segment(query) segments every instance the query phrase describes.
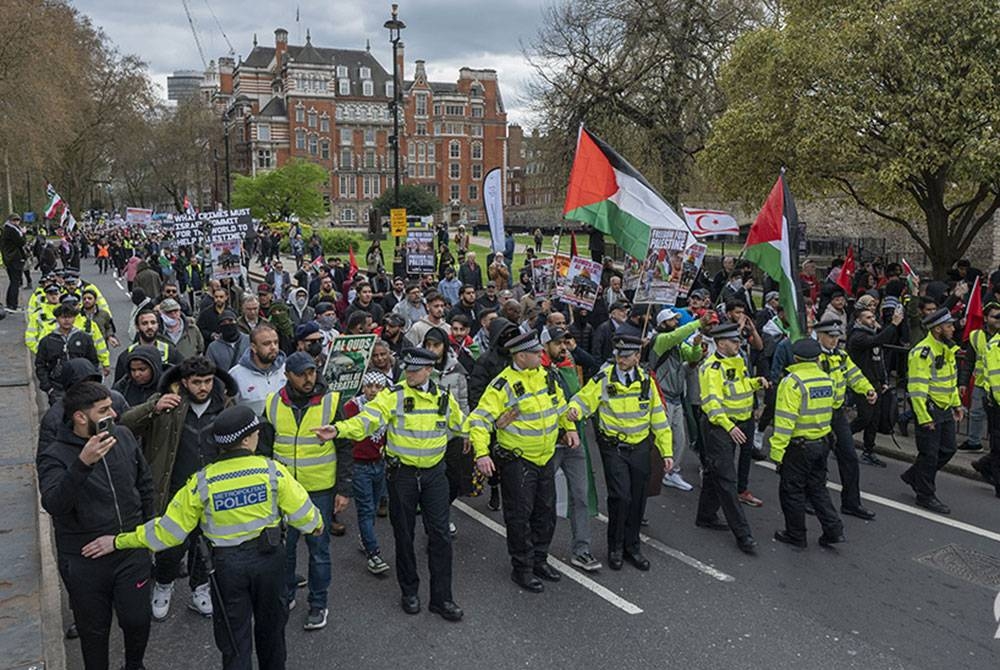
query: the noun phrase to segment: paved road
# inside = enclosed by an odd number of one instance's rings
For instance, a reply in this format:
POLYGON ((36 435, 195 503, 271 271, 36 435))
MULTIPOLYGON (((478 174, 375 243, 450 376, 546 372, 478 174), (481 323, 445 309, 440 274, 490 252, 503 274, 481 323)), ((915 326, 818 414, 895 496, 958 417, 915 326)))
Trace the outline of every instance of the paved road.
MULTIPOLYGON (((511 584, 499 514, 486 510, 484 499, 463 499, 452 514, 460 530, 455 543, 455 597, 467 613, 464 622, 451 625, 426 612, 410 617, 399 611, 396 579, 368 575, 352 527, 344 538, 334 538, 330 625, 323 632, 303 632, 304 609, 293 610, 288 626, 289 668, 306 668, 331 658, 340 667, 462 667, 646 667, 656 665, 692 668, 747 667, 774 668, 995 668, 1000 649, 992 607, 1000 584, 1000 507, 989 486, 946 474, 939 477, 940 497, 955 510, 952 517, 938 517, 917 509, 898 476, 904 466, 892 461, 886 470, 864 467, 862 486, 879 518, 869 524, 849 517, 845 522, 848 542, 833 552, 816 547, 817 523, 810 520, 813 545, 798 552, 769 538, 781 524, 776 475, 764 464, 753 467, 751 486, 766 506, 747 512, 761 546, 757 558, 738 553, 730 535, 693 527, 696 494, 667 490, 648 504, 651 572, 603 570, 591 578, 566 567, 578 580, 564 579, 541 595, 527 594, 511 584)), ((186 610, 187 586, 178 582, 173 610, 166 622, 155 624, 146 660, 149 668, 184 667, 218 663, 209 622, 186 610)), ((87 261, 83 272, 104 290, 123 331, 129 302, 111 277, 95 277, 87 261)), ((568 524, 561 519, 553 545, 553 556, 566 561, 569 548, 568 524)), ((390 565, 394 560, 389 524, 380 519, 377 527, 390 565)), ((594 519, 595 555, 605 559, 604 523, 594 519)), ((66 644, 70 669, 83 667, 76 643, 66 644)), ((418 532, 418 555, 423 555, 424 540, 418 532)))

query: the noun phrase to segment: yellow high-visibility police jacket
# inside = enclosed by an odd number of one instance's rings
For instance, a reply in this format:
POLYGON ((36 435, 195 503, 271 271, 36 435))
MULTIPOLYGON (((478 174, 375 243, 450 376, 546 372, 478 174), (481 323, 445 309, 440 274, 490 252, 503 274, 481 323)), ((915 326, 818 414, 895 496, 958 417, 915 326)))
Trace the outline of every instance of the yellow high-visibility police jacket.
MULTIPOLYGON (((982 370, 981 377, 985 385, 984 387, 992 396, 994 402, 1000 404, 1000 332, 985 341, 983 348, 982 355, 977 358, 977 363, 982 360, 982 370)), ((979 376, 977 376, 977 386, 979 383, 979 376)))
POLYGON ((115 536, 116 549, 148 548, 156 552, 180 545, 191 531, 199 525, 206 539, 214 546, 223 547, 237 546, 258 537, 263 530, 278 525, 284 515, 290 524, 307 534, 322 526, 321 515, 300 483, 295 480, 284 466, 272 460, 245 450, 237 450, 222 455, 218 460, 195 473, 171 500, 163 516, 153 519, 131 531, 115 536))
POLYGON ((659 393, 648 374, 637 367, 629 372, 636 377, 628 387, 622 384, 617 374, 615 365, 607 365, 569 400, 569 407, 577 409, 582 420, 597 412, 598 429, 610 438, 626 444, 639 444, 652 433, 655 446, 664 458, 672 457, 672 432, 659 393))
POLYGON ((542 367, 520 370, 511 365, 501 371, 485 390, 476 409, 471 412, 465 423, 477 459, 489 454, 490 433, 495 429, 498 446, 520 455, 523 459, 543 467, 554 454, 560 428, 566 431, 575 431, 577 426, 565 416, 567 402, 561 387, 553 372, 542 367), (518 409, 518 416, 505 428, 495 428, 495 421, 512 407, 518 409))
POLYGON ((371 435, 383 426, 387 426, 385 454, 397 456, 402 464, 425 469, 437 465, 445 455, 449 432, 464 435, 462 424, 465 418, 454 396, 429 381, 427 391, 412 387, 405 381, 400 384, 385 388, 370 401, 359 414, 335 424, 339 437, 356 441, 371 435))
POLYGON ((776 396, 774 432, 770 440, 771 458, 780 464, 791 439, 798 438, 817 440, 830 434, 835 395, 835 382, 815 361, 802 361, 788 366, 787 374, 779 384, 776 396))
POLYGON ((986 373, 984 365, 984 361, 991 340, 996 338, 995 334, 992 339, 984 329, 977 329, 970 332, 969 342, 976 356, 973 371, 975 378, 975 386, 987 390, 989 389, 989 384, 986 378, 986 373))
POLYGON ((264 417, 275 429, 273 449, 273 459, 287 467, 293 476, 309 492, 323 491, 333 488, 337 480, 337 454, 333 440, 322 440, 311 429, 330 424, 339 403, 340 396, 339 392, 330 392, 316 398, 316 403, 308 406, 299 421, 284 388, 279 391, 268 395, 265 401, 264 417))
POLYGON ((907 391, 919 425, 933 422, 927 402, 933 402, 939 409, 958 408, 961 404, 957 386, 957 371, 955 355, 956 347, 949 346, 938 340, 930 332, 926 337, 915 345, 908 354, 908 376, 907 391))
POLYGON ((855 393, 865 395, 874 388, 850 357, 844 350, 838 348, 832 351, 823 350, 819 358, 819 365, 830 377, 834 383, 834 399, 833 408, 838 409, 843 406, 846 395, 846 390, 849 386, 855 393))
POLYGON ((754 392, 763 386, 757 377, 749 377, 744 360, 741 356, 723 357, 716 352, 707 358, 699 369, 702 409, 712 424, 722 428, 728 432, 734 427, 736 421, 742 421, 750 418, 753 410, 754 392))
POLYGON ((39 303, 35 309, 29 309, 27 313, 27 324, 25 334, 25 344, 32 353, 37 353, 38 344, 42 338, 56 328, 57 324, 53 313, 60 303, 52 303, 44 300, 39 303))

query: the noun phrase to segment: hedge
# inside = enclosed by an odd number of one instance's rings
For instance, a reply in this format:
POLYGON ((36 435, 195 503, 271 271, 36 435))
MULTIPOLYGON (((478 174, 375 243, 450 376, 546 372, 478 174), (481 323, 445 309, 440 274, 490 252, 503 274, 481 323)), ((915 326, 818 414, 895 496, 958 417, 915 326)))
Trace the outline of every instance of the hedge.
MULTIPOLYGON (((319 228, 314 230, 312 226, 300 224, 303 239, 307 247, 314 231, 318 236, 323 246, 325 254, 341 253, 346 254, 352 246, 357 253, 362 249, 365 239, 361 233, 350 231, 326 228, 319 228)), ((266 228, 272 231, 279 231, 282 235, 281 250, 286 253, 290 253, 290 241, 288 234, 291 224, 284 222, 266 224, 266 228)))

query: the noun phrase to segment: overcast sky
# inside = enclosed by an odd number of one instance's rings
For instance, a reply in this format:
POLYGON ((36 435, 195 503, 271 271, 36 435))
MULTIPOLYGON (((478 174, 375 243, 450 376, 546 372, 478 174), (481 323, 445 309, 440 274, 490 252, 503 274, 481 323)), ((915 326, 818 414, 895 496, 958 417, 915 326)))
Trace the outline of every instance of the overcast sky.
MULTIPOLYGON (((399 16, 407 25, 404 35, 407 79, 412 77, 415 59, 424 59, 431 80, 456 81, 460 66, 497 69, 509 121, 530 125, 524 90, 532 70, 522 55, 521 42, 533 41, 547 0, 405 0, 400 3, 399 16)), ((304 44, 307 28, 315 46, 361 49, 370 38, 373 52, 386 69, 391 71, 391 50, 383 23, 389 18, 391 3, 368 0, 313 0, 266 2, 239 0, 187 0, 208 60, 229 53, 222 31, 227 35, 238 58, 250 53, 254 32, 261 46, 274 46, 274 28, 287 28, 291 44, 304 44), (295 23, 298 6, 300 21, 295 23)), ((101 28, 122 52, 135 54, 148 63, 150 73, 165 99, 166 76, 176 70, 203 69, 182 0, 139 0, 131 4, 120 0, 70 0, 72 4, 101 28)))

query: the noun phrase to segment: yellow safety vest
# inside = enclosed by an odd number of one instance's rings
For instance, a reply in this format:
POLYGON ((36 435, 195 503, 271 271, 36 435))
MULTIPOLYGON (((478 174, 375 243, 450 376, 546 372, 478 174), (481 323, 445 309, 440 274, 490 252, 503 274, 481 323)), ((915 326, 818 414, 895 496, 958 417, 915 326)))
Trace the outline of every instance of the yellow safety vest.
POLYGON ((322 518, 301 484, 294 479, 282 464, 247 451, 237 456, 223 457, 194 474, 171 500, 164 515, 139 526, 133 531, 117 535, 114 542, 117 549, 145 548, 157 551, 180 545, 192 530, 200 525, 203 534, 213 546, 222 547, 236 546, 258 537, 263 530, 277 525, 285 515, 289 523, 304 533, 309 533, 322 526, 322 518))
POLYGON ((373 399, 367 403, 360 413, 336 424, 339 437, 357 441, 373 434, 386 425, 386 455, 397 456, 402 464, 425 469, 437 465, 444 457, 449 435, 464 434, 462 430, 463 415, 455 397, 431 383, 426 391, 414 388, 405 382, 384 389, 373 399))
POLYGON ((672 432, 659 394, 648 374, 637 367, 633 370, 637 378, 628 386, 623 385, 617 378, 614 365, 609 365, 587 383, 569 402, 569 407, 577 409, 582 420, 597 412, 598 429, 612 439, 628 444, 638 444, 653 434, 655 446, 664 458, 672 457, 672 432))
POLYGON ((275 432, 273 458, 287 467, 293 476, 309 492, 329 490, 335 486, 337 466, 335 445, 332 440, 321 440, 311 429, 330 424, 339 401, 340 394, 335 392, 326 393, 320 402, 307 408, 300 422, 296 422, 295 411, 282 399, 280 391, 268 395, 265 404, 265 418, 273 425, 275 432))
POLYGON ((907 391, 919 425, 933 422, 928 405, 929 400, 940 409, 957 408, 961 403, 957 387, 957 371, 955 357, 955 348, 948 346, 934 338, 933 334, 929 334, 909 351, 907 391))
POLYGON ((485 390, 476 409, 469 414, 466 425, 477 459, 489 454, 490 433, 495 429, 497 442, 501 448, 511 451, 536 465, 545 465, 554 454, 559 429, 575 431, 576 427, 564 414, 569 405, 553 373, 541 367, 529 370, 517 370, 511 366, 503 370, 485 390), (518 416, 504 429, 495 428, 495 421, 510 408, 518 408, 518 416))
POLYGON ((25 335, 25 343, 27 348, 33 353, 37 353, 38 344, 43 337, 53 330, 54 330, 57 324, 53 313, 60 303, 51 304, 45 301, 38 305, 34 311, 29 310, 25 335))
POLYGON ((804 361, 788 366, 787 375, 781 381, 777 389, 775 409, 774 432, 770 441, 772 459, 780 463, 791 439, 819 440, 830 433, 835 396, 835 382, 816 362, 804 361))
POLYGON ((126 349, 126 353, 131 353, 136 348, 140 346, 154 346, 157 348, 161 355, 162 362, 165 368, 168 365, 170 353, 170 344, 159 339, 156 339, 152 345, 144 345, 137 342, 130 344, 126 349))
POLYGON ((702 409, 712 424, 729 431, 735 426, 735 422, 749 419, 752 415, 755 391, 762 387, 758 377, 748 377, 745 361, 741 356, 723 357, 715 353, 706 359, 699 370, 699 380, 701 392, 702 409))
MULTIPOLYGON (((982 360, 983 368, 981 375, 984 384, 984 388, 991 394, 995 402, 1000 403, 1000 332, 986 340, 981 357, 977 351, 977 363, 982 360)), ((977 376, 977 386, 980 380, 977 376)))
POLYGON ((874 388, 861 371, 846 352, 838 348, 831 352, 823 351, 819 358, 819 365, 833 380, 835 393, 833 406, 835 410, 843 406, 848 385, 855 393, 866 394, 874 388))
POLYGON ((970 333, 969 341, 976 355, 976 358, 974 366, 975 386, 986 390, 990 388, 986 378, 984 362, 990 342, 997 337, 997 333, 992 338, 982 329, 976 329, 970 333))

